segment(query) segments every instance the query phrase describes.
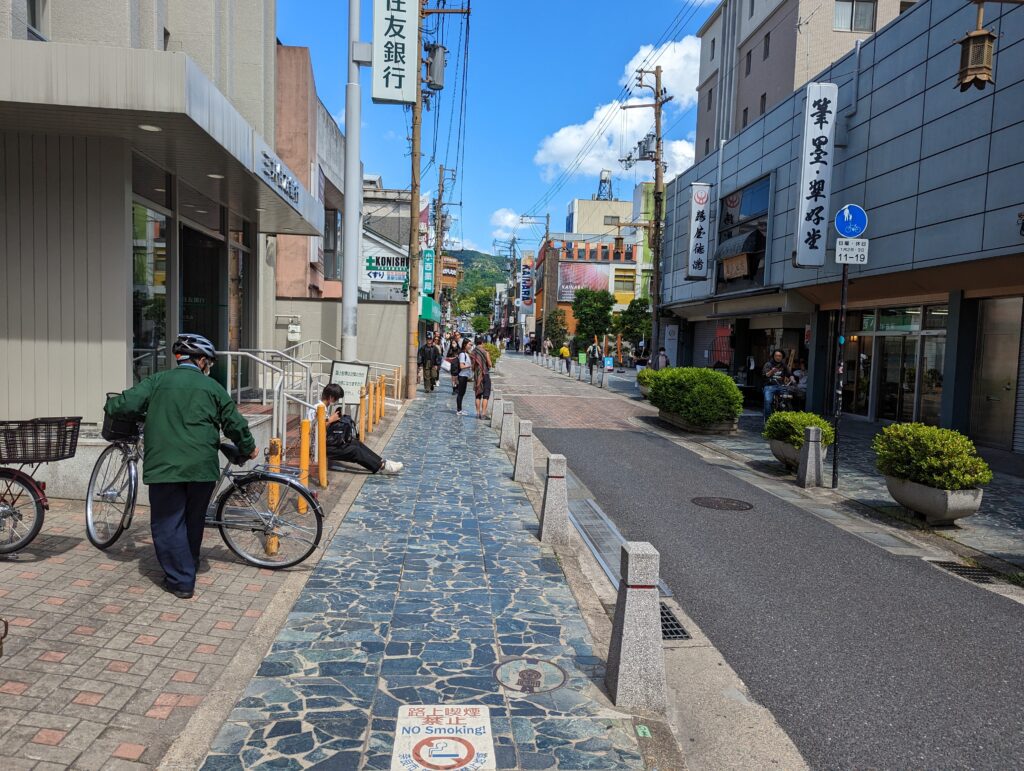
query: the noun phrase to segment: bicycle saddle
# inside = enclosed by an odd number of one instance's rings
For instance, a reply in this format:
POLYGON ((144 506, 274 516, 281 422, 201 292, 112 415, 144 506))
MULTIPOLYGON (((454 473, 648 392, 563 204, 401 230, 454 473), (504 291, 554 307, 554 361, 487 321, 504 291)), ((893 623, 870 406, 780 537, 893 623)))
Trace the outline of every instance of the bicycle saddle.
POLYGON ((228 442, 222 442, 219 446, 220 451, 231 464, 241 466, 247 462, 248 458, 241 454, 238 448, 235 444, 228 442))

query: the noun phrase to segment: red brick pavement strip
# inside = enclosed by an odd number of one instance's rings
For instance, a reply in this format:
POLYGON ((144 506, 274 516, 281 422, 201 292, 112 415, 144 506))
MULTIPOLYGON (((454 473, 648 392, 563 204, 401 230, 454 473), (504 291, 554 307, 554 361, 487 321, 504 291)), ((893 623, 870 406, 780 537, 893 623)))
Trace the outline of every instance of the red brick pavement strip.
POLYGON ((656 414, 657 410, 646 403, 634 401, 569 377, 546 370, 527 360, 510 357, 502 361, 500 378, 495 378, 495 387, 501 396, 510 398, 520 419, 531 420, 534 428, 580 428, 626 430, 637 430, 628 421, 632 417, 656 414))
POLYGON ((40 535, 28 549, 0 560, 0 615, 12 623, 0 663, 0 768, 65 767, 96 769, 154 767, 239 647, 287 574, 248 567, 233 557, 214 532, 208 533, 204 543, 203 583, 193 600, 181 601, 159 588, 160 572, 149 538, 148 517, 141 507, 129 532, 107 552, 96 551, 85 539, 83 503, 54 500, 40 535))

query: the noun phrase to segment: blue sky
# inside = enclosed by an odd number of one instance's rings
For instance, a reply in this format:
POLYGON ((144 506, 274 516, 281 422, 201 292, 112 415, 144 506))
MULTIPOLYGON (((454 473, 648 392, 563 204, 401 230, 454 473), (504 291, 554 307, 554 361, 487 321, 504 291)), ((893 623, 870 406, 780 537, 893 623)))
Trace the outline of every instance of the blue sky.
MULTIPOLYGON (((566 184, 539 213, 552 212, 552 229, 562 229, 569 199, 594 194, 601 167, 614 171, 616 197, 630 198, 635 183, 652 177, 653 165, 645 162, 626 172, 616 161, 654 124, 652 110, 616 110, 612 104, 629 73, 669 28, 673 33, 657 51, 657 62, 666 69, 665 84, 675 98, 665 112, 670 170, 681 171, 691 159, 699 47, 693 36, 714 5, 680 0, 476 0, 470 22, 465 155, 458 182, 445 197, 453 217, 452 240, 464 239, 466 246, 489 252, 494 237, 506 237, 520 213, 531 210, 577 153, 607 110, 613 113, 607 131, 566 184)), ((310 47, 319 96, 340 122, 343 115, 346 72, 347 1, 341 0, 279 0, 277 35, 284 44, 310 47)), ((462 21, 458 15, 427 19, 426 28, 431 32, 442 18, 449 55, 445 86, 437 111, 424 112, 424 164, 434 161, 423 173, 423 191, 436 190, 439 165, 457 167, 458 115, 448 136, 462 80, 461 52, 457 50, 462 21)), ((410 179, 408 132, 409 113, 397 105, 373 105, 369 98, 369 71, 363 70, 363 160, 367 173, 381 174, 387 187, 406 188, 410 179)), ((372 2, 363 0, 362 40, 370 40, 372 2)), ((536 229, 523 225, 517 234, 526 249, 536 241, 536 229)), ((450 8, 465 4, 464 0, 448 0, 450 8)))

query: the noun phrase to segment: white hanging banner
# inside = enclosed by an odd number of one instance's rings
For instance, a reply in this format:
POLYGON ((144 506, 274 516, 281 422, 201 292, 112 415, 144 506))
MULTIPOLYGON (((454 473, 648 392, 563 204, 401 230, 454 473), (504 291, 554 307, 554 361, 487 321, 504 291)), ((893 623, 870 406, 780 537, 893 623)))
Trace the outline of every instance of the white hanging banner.
POLYGON ((684 279, 694 281, 707 279, 710 256, 708 252, 709 240, 710 183, 690 183, 690 217, 688 257, 684 279))
POLYGON ((829 202, 832 184, 832 173, 834 157, 833 146, 838 94, 838 85, 830 83, 808 83, 806 91, 805 116, 801 157, 801 169, 797 226, 795 230, 796 252, 794 263, 797 267, 824 267, 829 217, 829 202))
POLYGON ((376 103, 390 103, 413 104, 416 96, 416 78, 420 57, 417 48, 417 31, 419 0, 373 0, 372 85, 372 101, 376 103))

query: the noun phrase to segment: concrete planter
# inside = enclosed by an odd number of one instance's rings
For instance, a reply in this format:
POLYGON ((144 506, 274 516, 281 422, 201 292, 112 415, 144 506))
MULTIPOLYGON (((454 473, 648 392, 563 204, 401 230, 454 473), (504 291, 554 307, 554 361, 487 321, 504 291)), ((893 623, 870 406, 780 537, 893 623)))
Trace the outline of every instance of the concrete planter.
POLYGON ((645 398, 649 398, 649 390, 650 390, 648 386, 638 385, 641 395, 645 398))
POLYGON ((894 500, 907 508, 924 516, 929 525, 943 525, 952 524, 955 520, 975 514, 979 509, 982 499, 983 492, 980 488, 956 491, 938 489, 907 480, 885 476, 887 489, 894 500))
POLYGON ((691 424, 679 415, 659 409, 659 417, 669 423, 687 432, 704 434, 719 435, 735 434, 738 430, 738 419, 728 422, 716 423, 705 426, 699 426, 691 424))
MULTIPOLYGON (((769 441, 769 445, 773 456, 789 469, 795 471, 799 466, 800 450, 789 443, 774 439, 769 441)), ((823 449, 823 461, 827 456, 827 448, 823 449)))

